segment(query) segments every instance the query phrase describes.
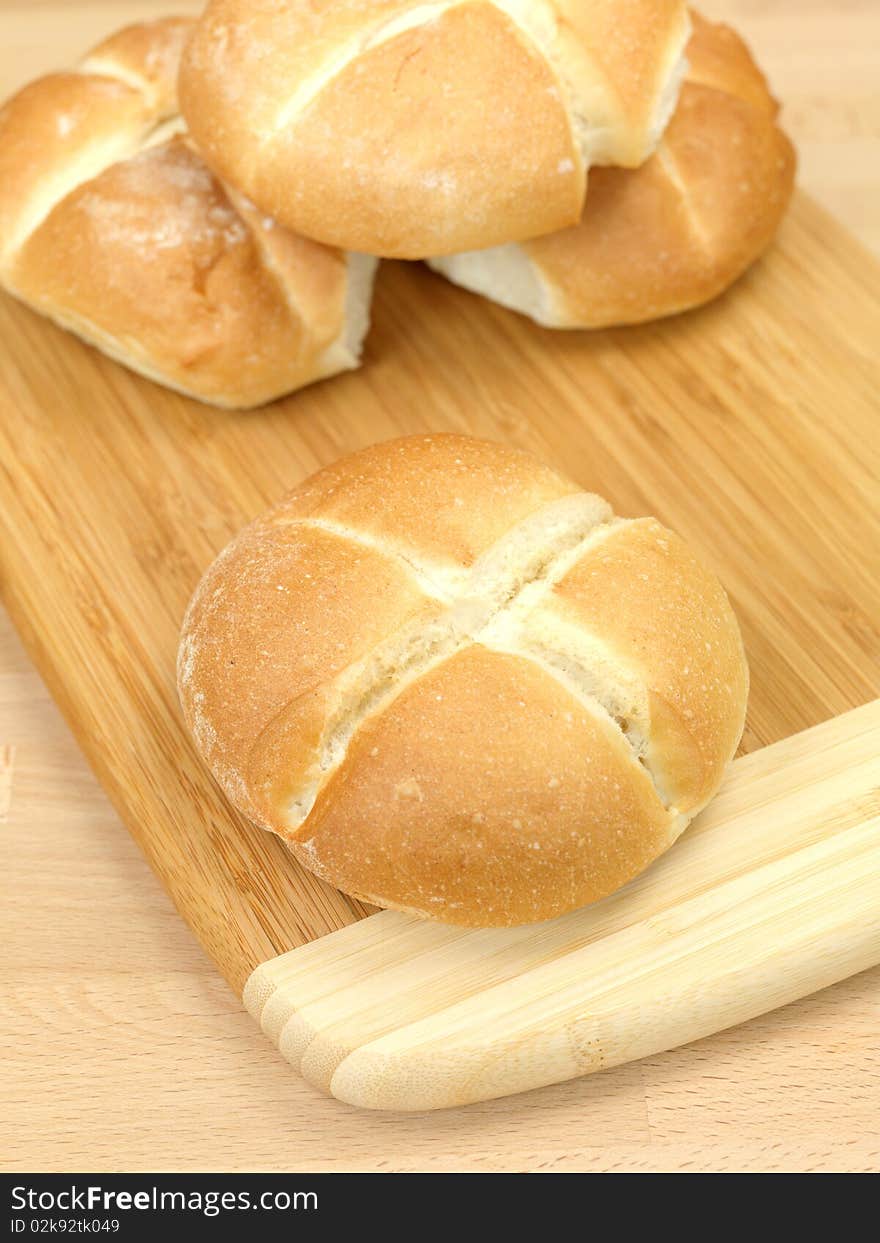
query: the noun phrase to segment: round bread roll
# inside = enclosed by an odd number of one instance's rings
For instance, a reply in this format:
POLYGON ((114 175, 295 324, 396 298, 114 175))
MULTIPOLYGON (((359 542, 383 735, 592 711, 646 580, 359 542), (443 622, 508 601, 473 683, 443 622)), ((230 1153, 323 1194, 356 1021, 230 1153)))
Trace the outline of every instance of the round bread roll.
POLYGON ((693 15, 693 34, 688 49, 689 67, 676 110, 655 155, 637 170, 596 169, 591 172, 586 207, 578 225, 533 241, 435 260, 430 265, 453 281, 553 328, 593 328, 644 321, 686 310, 720 295, 765 249, 775 234, 792 194, 795 166, 794 148, 776 123, 778 107, 744 43, 733 30, 693 15))
POLYGON ((652 518, 627 519, 525 453, 493 443, 450 435, 418 436, 375 446, 322 470, 240 534, 209 568, 189 607, 182 634, 177 675, 185 720, 216 779, 239 810, 282 837, 300 861, 323 879, 370 902, 463 926, 513 925, 546 919, 609 894, 637 874, 671 844, 714 793, 743 729, 748 679, 740 633, 723 588, 683 542, 652 518))
POLYGON ((0 282, 9 292, 126 365, 160 383, 219 406, 244 407, 260 404, 315 380, 356 366, 367 325, 375 259, 339 253, 286 231, 214 177, 190 143, 178 113, 176 79, 183 47, 193 27, 190 21, 171 19, 129 27, 99 45, 74 71, 52 74, 27 86, 0 110, 0 282))
POLYGON ((450 0, 427 4, 412 0, 212 0, 183 59, 181 105, 195 139, 211 165, 289 227, 323 242, 385 256, 417 258, 526 239, 576 222, 583 206, 587 169, 593 162, 637 166, 652 152, 673 110, 683 70, 689 21, 684 0, 450 0))

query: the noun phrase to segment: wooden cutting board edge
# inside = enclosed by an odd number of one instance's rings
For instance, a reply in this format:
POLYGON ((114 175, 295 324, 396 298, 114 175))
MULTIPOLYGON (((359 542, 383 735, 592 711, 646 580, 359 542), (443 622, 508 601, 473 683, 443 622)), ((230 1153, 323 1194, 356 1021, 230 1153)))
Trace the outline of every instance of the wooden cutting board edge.
MULTIPOLYGON (((47 642, 32 618, 41 616, 47 598, 22 549, 14 539, 17 514, 11 515, 5 552, 0 555, 4 599, 22 639, 112 801, 193 931, 239 995, 256 966, 312 939, 316 927, 330 932, 365 916, 370 910, 296 869, 278 842, 245 822, 238 821, 237 831, 248 844, 246 852, 234 850, 234 837, 214 829, 236 818, 217 791, 205 798, 200 764, 194 756, 188 757, 180 776, 191 789, 202 787, 199 796, 211 846, 216 852, 212 870, 215 877, 224 873, 233 880, 225 885, 220 906, 198 900, 177 865, 183 859, 179 851, 160 856, 137 819, 123 787, 124 775, 118 774, 96 741, 88 710, 73 696, 47 642), (264 884, 271 892, 271 900, 263 903, 258 892, 252 902, 246 896, 264 884), (284 878, 283 886, 277 883, 276 871, 284 878), (262 862, 255 872, 254 857, 262 862)), ((820 207, 800 194, 797 209, 801 223, 818 235, 833 237, 836 254, 848 279, 864 287, 870 279, 880 291, 880 269, 871 255, 820 207)), ((39 332, 43 325, 26 311, 21 313, 29 318, 24 333, 39 332)), ((149 815, 149 800, 143 810, 149 815)))
POLYGON ((880 699, 734 761, 717 797, 674 847, 626 887, 602 901, 543 924, 509 929, 465 931, 388 910, 258 966, 244 989, 244 1005, 290 1064, 318 1089, 359 1107, 399 1111, 448 1108, 541 1087, 653 1055, 725 1029, 821 989, 880 962, 880 699))

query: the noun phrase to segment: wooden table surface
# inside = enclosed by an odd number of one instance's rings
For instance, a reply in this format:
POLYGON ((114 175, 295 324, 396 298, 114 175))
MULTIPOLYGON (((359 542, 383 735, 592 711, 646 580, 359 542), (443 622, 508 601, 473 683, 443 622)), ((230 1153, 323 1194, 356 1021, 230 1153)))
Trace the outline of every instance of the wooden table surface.
MULTIPOLYGON (((297 1078, 260 1034, 187 930, 106 801, 6 619, 0 615, 0 821, 7 841, 0 913, 4 1014, 0 1032, 5 1107, 0 1118, 0 1165, 7 1170, 710 1170, 864 1170, 880 1168, 880 968, 715 1038, 600 1075, 520 1097, 435 1115, 370 1115, 318 1095, 297 1078)), ((880 14, 876 0, 706 0, 707 14, 739 21, 786 104, 786 124, 799 145, 802 184, 880 252, 880 85, 876 69, 880 14)), ((0 0, 0 96, 126 20, 197 5, 134 0, 0 0)))

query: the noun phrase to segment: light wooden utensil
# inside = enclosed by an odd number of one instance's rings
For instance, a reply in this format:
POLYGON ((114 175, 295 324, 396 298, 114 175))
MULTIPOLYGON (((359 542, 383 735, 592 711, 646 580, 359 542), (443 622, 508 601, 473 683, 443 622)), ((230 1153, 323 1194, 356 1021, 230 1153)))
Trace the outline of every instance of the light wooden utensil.
POLYGON ((350 1104, 405 1111, 459 1105, 554 1083, 675 1047, 777 1007, 880 961, 880 699, 848 714, 736 761, 721 793, 672 850, 628 887, 600 903, 541 925, 504 930, 459 930, 385 911, 257 967, 244 990, 245 1004, 288 1060, 312 1083, 350 1104))
POLYGON ((870 828, 871 707, 772 748, 767 746, 874 698, 880 684, 879 589, 869 561, 879 545, 877 412, 880 279, 876 263, 821 211, 801 197, 775 250, 724 298, 700 312, 643 328, 593 334, 549 333, 446 284, 416 265, 389 265, 383 270, 365 368, 250 415, 215 412, 140 380, 4 297, 0 302, 0 560, 4 595, 23 637, 117 807, 181 911, 230 982, 247 1000, 309 1078, 362 1103, 424 1108, 519 1089, 696 1037, 879 961, 876 828, 870 828), (408 432, 446 429, 510 439, 558 465, 625 514, 653 513, 703 550, 729 588, 743 626, 753 677, 745 751, 719 800, 668 856, 622 895, 556 925, 514 933, 462 934, 384 914, 311 947, 297 948, 360 919, 367 910, 298 869, 278 840, 238 820, 212 784, 183 730, 173 683, 179 619, 199 574, 237 527, 319 465, 371 441, 408 432))

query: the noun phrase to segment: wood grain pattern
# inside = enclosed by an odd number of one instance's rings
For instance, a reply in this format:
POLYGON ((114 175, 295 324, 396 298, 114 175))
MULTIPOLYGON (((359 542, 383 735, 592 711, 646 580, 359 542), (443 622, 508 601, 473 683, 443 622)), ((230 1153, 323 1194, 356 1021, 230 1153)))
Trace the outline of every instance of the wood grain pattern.
POLYGON ((7 820, 11 805, 13 776, 15 763, 16 747, 11 744, 0 746, 0 824, 4 824, 7 820))
POLYGON ((80 751, 13 634, 0 620, 0 734, 17 738, 18 752, 2 885, 4 1018, 0 1024, 0 1054, 4 1070, 4 1110, 0 1112, 0 1165, 9 1170, 55 1169, 392 1170, 867 1169, 880 1167, 880 1072, 876 1036, 880 1023, 880 967, 695 1045, 584 1079, 489 1103, 432 1114, 380 1115, 353 1109, 315 1091, 279 1057, 200 948, 82 762, 80 751))
MULTIPOLYGON (((8 835, 15 844, 2 877, 3 981, 9 1007, 0 1031, 8 1091, 0 1129, 0 1151, 8 1168, 160 1168, 789 1169, 868 1169, 880 1165, 880 1071, 876 1049, 880 980, 877 969, 710 1040, 578 1083, 434 1117, 374 1118, 317 1096, 283 1065, 215 974, 115 819, 16 639, 0 620, 0 737, 18 743, 8 835), (131 1109, 131 1083, 137 1079, 139 1108, 131 1109)), ((802 180, 872 243, 879 236, 877 136, 880 131, 875 58, 878 12, 872 0, 711 0, 706 12, 741 21, 786 104, 786 123, 799 142, 802 180)), ((156 0, 10 0, 0 8, 0 80, 6 90, 68 55, 115 22, 169 6, 156 0)))
POLYGON ((288 1061, 312 1084, 349 1103, 373 1109, 422 1110, 457 1106, 555 1083, 674 1048, 827 986, 880 961, 880 699, 735 761, 720 793, 673 849, 622 890, 599 903, 537 926, 463 931, 387 910, 259 966, 247 982, 244 1003, 288 1061))
POLYGON ((777 740, 865 700, 880 680, 876 584, 863 574, 861 547, 880 544, 880 518, 871 496, 878 469, 874 406, 880 309, 877 275, 854 244, 819 210, 801 198, 784 229, 779 247, 726 297, 700 312, 640 329, 588 335, 550 333, 453 288, 417 264, 384 266, 365 369, 246 416, 213 411, 142 381, 5 298, 0 307, 6 374, 0 442, 3 535, 0 556, 6 599, 17 625, 112 799, 187 920, 233 986, 240 990, 256 964, 353 920, 363 910, 297 867, 277 840, 236 819, 206 774, 183 729, 174 688, 174 658, 182 612, 201 571, 237 528, 318 465, 366 443, 405 432, 448 429, 509 439, 560 466, 626 516, 650 511, 700 547, 726 583, 742 621, 753 676, 746 749, 777 740), (829 420, 831 409, 845 412, 846 428, 829 420))

